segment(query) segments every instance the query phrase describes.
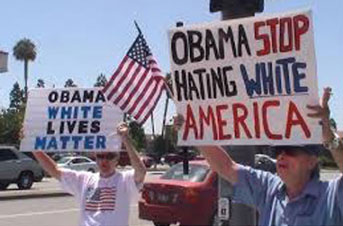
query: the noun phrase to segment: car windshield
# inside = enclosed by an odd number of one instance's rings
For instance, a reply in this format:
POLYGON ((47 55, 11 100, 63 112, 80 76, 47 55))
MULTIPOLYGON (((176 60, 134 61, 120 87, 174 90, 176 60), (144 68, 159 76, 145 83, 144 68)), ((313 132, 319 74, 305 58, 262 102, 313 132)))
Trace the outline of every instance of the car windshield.
POLYGON ((68 162, 68 160, 69 162, 71 158, 67 157, 64 157, 57 161, 58 164, 64 164, 68 162))
POLYGON ((209 168, 205 165, 193 164, 189 164, 189 176, 185 176, 183 173, 183 164, 180 163, 175 165, 171 168, 163 175, 162 175, 161 179, 179 180, 182 181, 201 182, 205 179, 209 171, 209 168))

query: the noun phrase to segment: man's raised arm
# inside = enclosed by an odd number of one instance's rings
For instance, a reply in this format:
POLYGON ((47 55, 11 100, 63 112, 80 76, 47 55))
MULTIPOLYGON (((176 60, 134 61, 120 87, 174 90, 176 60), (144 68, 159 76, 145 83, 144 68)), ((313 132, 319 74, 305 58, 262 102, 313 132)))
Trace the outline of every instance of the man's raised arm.
MULTIPOLYGON (((308 105, 307 107, 315 112, 308 114, 309 117, 318 118, 320 118, 322 123, 323 135, 322 133, 324 146, 328 146, 324 144, 330 144, 335 138, 336 134, 332 131, 330 121, 330 110, 328 104, 328 102, 330 98, 331 92, 331 88, 326 87, 328 88, 324 88, 324 91, 322 96, 320 105, 308 105)), ((337 146, 335 145, 329 145, 328 149, 329 149, 333 157, 341 172, 343 173, 343 147, 342 142, 339 142, 337 146)))
MULTIPOLYGON (((234 161, 233 160, 225 150, 219 146, 199 146, 195 148, 197 148, 205 158, 208 162, 212 170, 216 172, 223 178, 233 184, 237 182, 238 180, 238 164, 234 161)), ((174 129, 179 130, 182 126, 184 122, 183 116, 179 115, 174 117, 174 129)))
POLYGON ((33 154, 43 169, 50 175, 55 178, 59 180, 61 179, 61 171, 58 167, 54 160, 50 158, 47 154, 41 151, 37 152, 33 152, 33 154))

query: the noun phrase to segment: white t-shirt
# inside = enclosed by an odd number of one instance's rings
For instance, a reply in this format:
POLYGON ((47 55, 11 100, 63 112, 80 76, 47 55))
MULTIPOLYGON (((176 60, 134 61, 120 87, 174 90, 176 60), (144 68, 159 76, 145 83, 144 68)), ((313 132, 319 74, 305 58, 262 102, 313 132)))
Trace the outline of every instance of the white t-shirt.
POLYGON ((80 172, 69 170, 62 170, 61 184, 64 190, 76 197, 80 205, 80 226, 124 226, 128 225, 130 204, 132 202, 137 202, 139 195, 139 191, 133 177, 135 171, 133 170, 122 172, 117 172, 112 176, 108 178, 104 178, 100 177, 99 173, 95 174, 87 172, 80 172))

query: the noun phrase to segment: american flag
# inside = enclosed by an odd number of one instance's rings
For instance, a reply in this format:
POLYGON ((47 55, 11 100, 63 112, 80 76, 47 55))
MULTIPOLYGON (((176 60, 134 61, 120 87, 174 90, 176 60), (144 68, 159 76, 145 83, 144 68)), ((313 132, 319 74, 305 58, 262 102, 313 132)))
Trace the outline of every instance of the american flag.
POLYGON ((103 188, 97 188, 93 194, 86 201, 85 210, 88 211, 112 211, 115 209, 116 197, 116 188, 114 187, 105 187, 103 188))
POLYGON ((103 92, 109 101, 117 105, 126 113, 127 113, 136 119, 139 124, 143 124, 151 114, 155 107, 165 87, 163 76, 153 56, 147 43, 138 27, 139 34, 117 69, 103 89, 103 92))

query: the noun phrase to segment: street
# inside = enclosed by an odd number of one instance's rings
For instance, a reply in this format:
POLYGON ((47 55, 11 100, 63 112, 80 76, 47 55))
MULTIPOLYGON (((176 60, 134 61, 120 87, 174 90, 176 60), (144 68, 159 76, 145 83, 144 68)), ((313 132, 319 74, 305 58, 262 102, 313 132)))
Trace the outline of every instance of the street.
MULTIPOLYGON (((78 218, 79 210, 77 204, 72 196, 66 196, 62 197, 41 198, 18 200, 1 201, 0 212, 0 225, 3 226, 34 226, 65 226, 78 225, 78 218)), ((130 225, 135 226, 149 226, 153 225, 151 222, 138 219, 138 209, 137 204, 131 206, 131 210, 130 225)))
MULTIPOLYGON (((67 226, 78 225, 78 216, 79 210, 77 204, 72 196, 62 196, 58 197, 31 198, 19 199, 1 200, 0 211, 0 226, 34 226, 67 226)), ((152 222, 138 219, 138 207, 135 203, 131 208, 130 220, 129 221, 131 226, 153 226, 152 222)), ((36 183, 33 188, 33 191, 38 190, 43 190, 44 187, 49 190, 57 189, 58 183, 54 180, 49 178, 40 183, 36 183)), ((325 170, 321 170, 321 179, 326 180, 333 179, 339 175, 339 171, 325 170)), ((11 185, 10 190, 0 192, 1 194, 15 192, 29 192, 27 191, 17 191, 15 185, 11 185)), ((151 179, 162 174, 159 172, 149 172, 147 179, 151 179)))

